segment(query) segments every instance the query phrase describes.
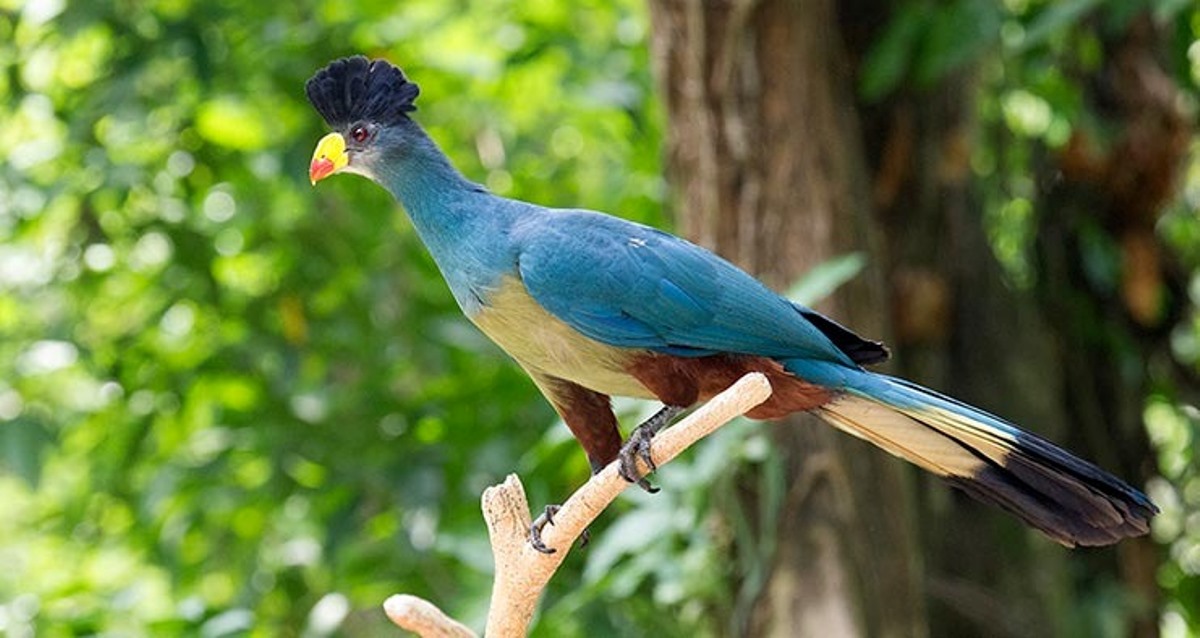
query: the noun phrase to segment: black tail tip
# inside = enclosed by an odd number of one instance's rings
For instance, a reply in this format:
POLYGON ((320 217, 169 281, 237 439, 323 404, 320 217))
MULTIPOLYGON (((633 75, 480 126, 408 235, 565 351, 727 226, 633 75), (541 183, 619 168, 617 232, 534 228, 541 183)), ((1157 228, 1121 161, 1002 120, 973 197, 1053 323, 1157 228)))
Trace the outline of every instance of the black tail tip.
POLYGON ((948 477, 950 482, 980 500, 994 504, 1014 514, 1027 524, 1067 547, 1094 547, 1111 545, 1126 539, 1146 535, 1150 530, 1150 521, 1160 510, 1143 493, 1107 474, 1102 481, 1082 481, 1075 475, 1072 480, 1050 485, 1045 480, 1045 476, 1033 477, 1017 469, 992 466, 973 477, 948 477))

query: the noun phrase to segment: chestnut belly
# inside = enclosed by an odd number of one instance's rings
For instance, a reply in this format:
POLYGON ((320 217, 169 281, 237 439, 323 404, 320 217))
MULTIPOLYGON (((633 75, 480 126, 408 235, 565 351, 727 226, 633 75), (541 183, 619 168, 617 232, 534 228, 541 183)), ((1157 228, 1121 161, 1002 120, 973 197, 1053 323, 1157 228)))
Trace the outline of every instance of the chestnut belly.
POLYGON ((633 358, 629 371, 661 401, 669 405, 687 406, 702 401, 706 401, 727 388, 750 371, 765 374, 772 386, 772 394, 766 401, 747 413, 750 418, 761 419, 780 418, 794 412, 811 410, 830 402, 836 394, 831 390, 805 381, 785 370, 780 362, 767 357, 736 354, 723 354, 693 358, 654 353, 649 353, 633 358))

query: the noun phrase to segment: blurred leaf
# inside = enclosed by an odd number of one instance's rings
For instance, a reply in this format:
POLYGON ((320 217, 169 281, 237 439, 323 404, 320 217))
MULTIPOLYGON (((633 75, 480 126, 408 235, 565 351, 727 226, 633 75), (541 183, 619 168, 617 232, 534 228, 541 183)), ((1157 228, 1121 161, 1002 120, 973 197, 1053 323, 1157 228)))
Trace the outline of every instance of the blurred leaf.
POLYGON ((921 84, 927 86, 972 62, 976 61, 987 51, 998 44, 1002 14, 999 3, 989 0, 952 0, 929 11, 914 64, 914 79, 921 84))
POLYGON ((1104 0, 1061 0, 1057 2, 1046 3, 1040 12, 1036 13, 1026 26, 1024 37, 1018 50, 1024 50, 1040 46, 1053 36, 1077 25, 1082 18, 1101 4, 1104 0))
POLYGON ((861 253, 851 253, 827 260, 813 268, 788 290, 786 296, 790 299, 802 305, 813 305, 830 295, 841 286, 859 274, 866 265, 866 256, 861 253))
POLYGON ((18 418, 17 420, 0 423, 0 468, 21 478, 34 488, 39 485, 42 468, 42 460, 53 440, 51 434, 31 420, 18 418))
MULTIPOLYGON (((605 532, 594 541, 588 553, 587 567, 583 575, 590 580, 597 580, 609 573, 620 558, 627 555, 635 556, 644 552, 647 545, 655 542, 657 536, 669 527, 672 513, 668 507, 645 507, 626 513, 609 525, 605 532)), ((636 587, 637 582, 628 582, 623 587, 628 595, 629 590, 636 587)))
POLYGON ((893 91, 901 84, 911 69, 913 59, 928 21, 926 9, 917 3, 905 3, 889 21, 880 37, 872 44, 865 57, 859 89, 862 96, 868 101, 877 101, 893 91))
POLYGON ((265 147, 269 140, 267 131, 259 114, 245 103, 235 98, 223 97, 206 102, 200 106, 197 115, 197 130, 203 138, 216 144, 239 150, 257 150, 265 147))

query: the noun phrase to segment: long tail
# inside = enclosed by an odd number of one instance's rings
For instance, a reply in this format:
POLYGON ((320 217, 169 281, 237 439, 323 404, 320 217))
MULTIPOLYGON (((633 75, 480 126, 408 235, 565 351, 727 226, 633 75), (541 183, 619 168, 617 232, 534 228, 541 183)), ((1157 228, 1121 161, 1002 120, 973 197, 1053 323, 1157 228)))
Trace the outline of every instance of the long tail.
POLYGON ((1091 463, 1078 458, 1050 442, 983 411, 902 379, 841 367, 830 384, 845 391, 817 410, 824 418, 842 430, 865 440, 940 476, 979 499, 1008 510, 1063 545, 1105 545, 1147 533, 1150 519, 1159 510, 1144 494, 1091 463))

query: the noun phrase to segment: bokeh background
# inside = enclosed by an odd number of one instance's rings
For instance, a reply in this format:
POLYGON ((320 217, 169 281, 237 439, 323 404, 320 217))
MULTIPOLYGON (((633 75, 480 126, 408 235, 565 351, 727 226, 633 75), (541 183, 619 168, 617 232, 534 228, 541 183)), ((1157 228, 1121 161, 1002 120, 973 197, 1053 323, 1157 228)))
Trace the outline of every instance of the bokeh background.
MULTIPOLYGON (((650 63, 648 7, 634 0, 408 1, 343 0, 322 2, 0 0, 0 630, 8 636, 252 636, 394 635, 377 607, 392 592, 421 594, 475 625, 485 614, 492 566, 477 501, 484 487, 518 471, 534 504, 558 501, 589 474, 585 458, 525 376, 464 320, 405 218, 383 190, 349 176, 309 186, 305 169, 324 125, 303 99, 303 82, 334 57, 360 52, 397 61, 422 87, 417 116, 465 173, 500 194, 558 206, 583 206, 670 228, 663 168, 664 118, 650 63)), ((737 603, 728 581, 741 567, 728 548, 738 522, 716 524, 712 507, 733 497, 738 464, 770 466, 774 451, 758 424, 738 423, 699 447, 659 478, 666 490, 651 498, 632 492, 599 521, 591 547, 568 560, 544 603, 536 635, 721 635, 737 603)), ((1042 51, 1004 36, 975 47, 944 47, 942 67, 972 62, 1008 71, 981 75, 976 108, 999 134, 981 138, 976 177, 985 185, 987 235, 1012 287, 1030 286, 1031 206, 1020 188, 1039 150, 1066 145, 1079 98, 1044 73, 1042 51)), ((1149 490, 1164 510, 1153 531, 1162 553, 1160 629, 1173 638, 1200 633, 1200 480, 1196 458, 1200 413, 1177 388, 1167 387, 1147 400, 1143 415, 1157 454, 1149 490)), ((1200 170, 1193 136, 1186 175, 1158 229, 1191 283, 1181 294, 1200 301, 1200 170)), ((1008 0, 991 10, 998 34, 1038 24, 1058 47, 1088 47, 1086 16, 1105 1, 1008 0)), ((1142 5, 1173 26, 1170 61, 1192 115, 1200 76, 1200 9, 1181 0, 1142 5)), ((909 3, 867 64, 861 91, 867 99, 893 89, 905 64, 893 50, 916 15, 945 15, 951 31, 968 2, 909 3)), ((1194 379, 1200 360, 1200 323, 1190 311, 1171 328, 1176 364, 1194 379)), ((809 302, 856 270, 855 262, 841 262, 808 280, 809 302)), ((631 419, 643 406, 618 404, 631 419)), ((1121 617, 1104 626, 1122 636, 1121 617)))

